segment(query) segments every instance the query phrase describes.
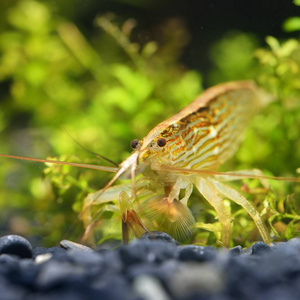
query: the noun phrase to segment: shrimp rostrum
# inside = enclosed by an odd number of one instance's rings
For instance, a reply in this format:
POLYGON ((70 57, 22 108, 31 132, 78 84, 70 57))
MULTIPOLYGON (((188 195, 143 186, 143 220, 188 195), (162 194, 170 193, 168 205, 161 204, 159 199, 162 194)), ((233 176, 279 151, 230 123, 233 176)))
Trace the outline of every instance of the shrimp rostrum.
MULTIPOLYGON (((132 154, 119 165, 113 178, 102 190, 89 194, 85 200, 82 211, 82 217, 87 229, 92 221, 91 206, 119 200, 122 219, 123 238, 126 243, 129 237, 128 233, 130 229, 138 238, 146 231, 153 229, 166 232, 176 239, 182 241, 190 235, 195 220, 187 205, 190 195, 195 187, 214 209, 221 225, 222 242, 225 247, 229 245, 231 226, 231 217, 223 202, 224 198, 229 199, 243 207, 252 218, 265 242, 269 244, 269 235, 257 210, 244 196, 223 182, 247 177, 264 178, 257 170, 235 173, 217 172, 218 167, 231 157, 235 152, 240 142, 243 129, 254 114, 269 102, 272 97, 257 87, 253 82, 245 81, 221 84, 208 89, 192 102, 178 113, 154 127, 144 139, 132 141, 131 145, 134 150, 132 154), (114 182, 120 178, 131 178, 131 183, 113 186, 114 182), (141 174, 140 179, 135 179, 137 174, 141 174)), ((262 183, 267 185, 266 180, 262 179, 262 183)))

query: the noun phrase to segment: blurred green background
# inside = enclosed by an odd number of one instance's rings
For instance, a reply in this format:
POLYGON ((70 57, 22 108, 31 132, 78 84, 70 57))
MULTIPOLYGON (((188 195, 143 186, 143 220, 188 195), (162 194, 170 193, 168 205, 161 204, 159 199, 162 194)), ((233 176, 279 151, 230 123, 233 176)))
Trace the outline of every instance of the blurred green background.
MULTIPOLYGON (((254 79, 263 87, 274 94, 279 99, 254 118, 245 135, 245 140, 236 156, 222 168, 227 171, 258 168, 270 175, 296 177, 300 167, 300 45, 299 41, 300 19, 300 1, 252 1, 246 4, 235 1, 204 1, 139 0, 68 0, 62 1, 0 0, 0 153, 42 158, 53 157, 63 160, 104 164, 76 144, 69 135, 85 147, 119 163, 131 153, 130 140, 144 137, 150 129, 185 106, 207 86, 231 80, 254 79)), ((84 231, 78 216, 85 195, 104 186, 112 176, 104 172, 57 166, 47 167, 43 164, 0 158, 0 234, 16 233, 28 236, 34 244, 54 245, 64 238, 79 240, 84 231)), ((246 181, 243 186, 250 190, 250 196, 268 224, 274 229, 271 234, 274 240, 281 240, 299 235, 299 184, 271 182, 272 188, 269 193, 259 194, 257 181, 246 181)), ((199 228, 189 242, 214 244, 219 237, 215 231, 218 225, 211 208, 195 194, 190 206, 197 219, 199 228)), ((240 208, 228 203, 234 217, 232 244, 246 245, 259 238, 252 221, 240 208)), ((120 219, 114 210, 107 209, 98 239, 121 238, 120 219)), ((240 190, 242 182, 235 185, 240 190)))

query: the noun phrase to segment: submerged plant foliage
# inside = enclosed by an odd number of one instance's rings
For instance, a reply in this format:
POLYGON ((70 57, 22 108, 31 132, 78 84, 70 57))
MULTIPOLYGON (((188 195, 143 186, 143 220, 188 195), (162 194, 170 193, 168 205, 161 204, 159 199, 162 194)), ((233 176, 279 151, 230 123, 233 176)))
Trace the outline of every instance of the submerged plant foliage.
MULTIPOLYGON (((164 27, 160 43, 153 41, 143 43, 133 42, 132 34, 136 24, 132 19, 121 23, 116 15, 99 16, 95 21, 96 35, 87 39, 76 25, 55 14, 50 5, 32 0, 21 0, 7 10, 5 28, 0 35, 0 81, 5 92, 1 95, 0 129, 1 153, 44 158, 49 155, 64 161, 105 164, 79 147, 68 134, 87 148, 99 153, 119 163, 130 154, 130 140, 145 136, 150 129, 188 104, 203 90, 201 73, 184 69, 179 61, 180 54, 188 41, 188 33, 180 20, 172 19, 164 27)), ((296 39, 278 40, 274 37, 266 37, 266 47, 260 48, 256 36, 240 32, 230 32, 214 45, 210 52, 214 67, 208 76, 210 85, 220 82, 255 78, 261 86, 274 94, 279 99, 254 118, 246 133, 244 142, 234 159, 224 165, 223 170, 261 169, 268 175, 295 177, 300 165, 300 75, 300 42, 296 39)), ((45 243, 50 244, 64 238, 79 238, 84 231, 80 222, 76 222, 85 195, 104 186, 111 177, 104 172, 78 169, 67 166, 48 165, 44 170, 45 179, 41 179, 43 165, 1 159, 1 184, 0 195, 1 217, 7 228, 17 233, 46 236, 45 243)), ((299 185, 284 182, 272 182, 270 191, 263 190, 258 180, 247 180, 234 186, 238 189, 244 189, 247 196, 261 212, 265 221, 269 223, 273 238, 279 240, 288 238, 299 234, 299 185)), ((197 219, 197 229, 189 242, 215 244, 219 237, 219 223, 213 210, 195 194, 192 198, 190 206, 197 219)), ((233 216, 232 244, 246 244, 259 238, 252 221, 242 209, 226 200, 227 205, 233 216)), ((100 219, 97 240, 120 239, 121 233, 119 210, 113 203, 108 203, 100 219)))

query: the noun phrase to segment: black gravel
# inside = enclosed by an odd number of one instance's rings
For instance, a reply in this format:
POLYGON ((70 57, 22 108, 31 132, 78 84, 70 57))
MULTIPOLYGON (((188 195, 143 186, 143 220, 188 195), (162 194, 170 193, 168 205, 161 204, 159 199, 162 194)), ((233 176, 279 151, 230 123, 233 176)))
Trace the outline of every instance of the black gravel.
POLYGON ((29 242, 22 237, 14 235, 0 237, 0 299, 6 300, 31 299, 58 299, 71 300, 81 299, 168 300, 172 299, 185 300, 227 300, 231 299, 246 300, 285 300, 300 299, 300 238, 296 238, 284 243, 277 243, 269 246, 259 241, 247 249, 237 246, 228 250, 192 245, 180 246, 170 237, 163 233, 156 233, 158 238, 154 239, 153 234, 131 243, 127 246, 122 246, 115 250, 102 250, 95 251, 88 247, 67 241, 61 241, 61 247, 43 248, 32 248, 29 242))

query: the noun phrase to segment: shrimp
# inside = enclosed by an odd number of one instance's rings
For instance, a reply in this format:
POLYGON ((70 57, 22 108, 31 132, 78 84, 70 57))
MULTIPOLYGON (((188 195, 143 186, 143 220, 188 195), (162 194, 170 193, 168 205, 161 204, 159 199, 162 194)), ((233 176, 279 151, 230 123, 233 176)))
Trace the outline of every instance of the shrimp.
MULTIPOLYGON (((86 230, 85 237, 89 236, 93 228, 93 213, 92 207, 97 206, 101 207, 96 214, 100 215, 105 203, 115 203, 118 199, 122 218, 122 233, 124 243, 128 243, 130 231, 137 237, 153 229, 164 231, 181 242, 191 235, 195 220, 187 204, 192 193, 194 186, 214 209, 221 225, 221 233, 223 246, 229 246, 231 227, 231 216, 224 203, 224 198, 229 199, 243 207, 254 221, 264 242, 270 243, 269 234, 257 210, 246 198, 234 189, 223 182, 245 178, 259 178, 264 186, 268 188, 267 176, 263 176, 259 170, 249 170, 242 172, 218 172, 218 167, 233 156, 240 143, 243 130, 253 115, 273 99, 270 95, 260 89, 252 81, 238 81, 221 84, 208 89, 202 93, 199 97, 179 112, 156 126, 142 140, 133 140, 131 144, 133 150, 132 154, 117 167, 108 167, 29 158, 0 154, 0 156, 76 166, 114 172, 114 176, 104 188, 88 195, 84 200, 81 215, 86 230), (118 185, 113 185, 117 180, 130 177, 132 182, 118 185), (135 179, 139 173, 140 177, 135 179)), ((270 178, 282 180, 300 181, 296 178, 270 178)))
POLYGON ((140 237, 148 229, 143 224, 137 213, 132 207, 132 203, 137 199, 137 206, 141 215, 151 227, 168 233, 177 240, 182 241, 191 235, 191 229, 195 222, 193 215, 186 205, 194 186, 215 210, 221 224, 222 241, 224 246, 229 246, 231 226, 231 217, 223 201, 224 197, 233 201, 244 208, 254 221, 264 242, 270 243, 269 234, 257 210, 247 199, 232 188, 221 182, 249 177, 260 178, 263 184, 267 189, 268 183, 265 176, 258 170, 224 173, 217 172, 217 168, 234 154, 240 142, 243 130, 249 120, 256 112, 273 99, 269 94, 265 93, 252 82, 248 81, 240 81, 217 85, 207 90, 195 100, 178 113, 154 127, 144 139, 132 141, 131 145, 134 150, 132 154, 120 164, 118 171, 105 188, 99 191, 89 194, 84 201, 82 212, 84 224, 88 229, 92 221, 91 206, 113 201, 119 198, 122 218, 123 240, 128 243, 128 230, 133 230, 136 236, 140 237), (128 176, 132 178, 132 183, 125 185, 111 186, 117 179, 128 176), (143 177, 135 182, 134 177, 140 173, 143 177), (185 196, 180 198, 182 190, 185 196))

